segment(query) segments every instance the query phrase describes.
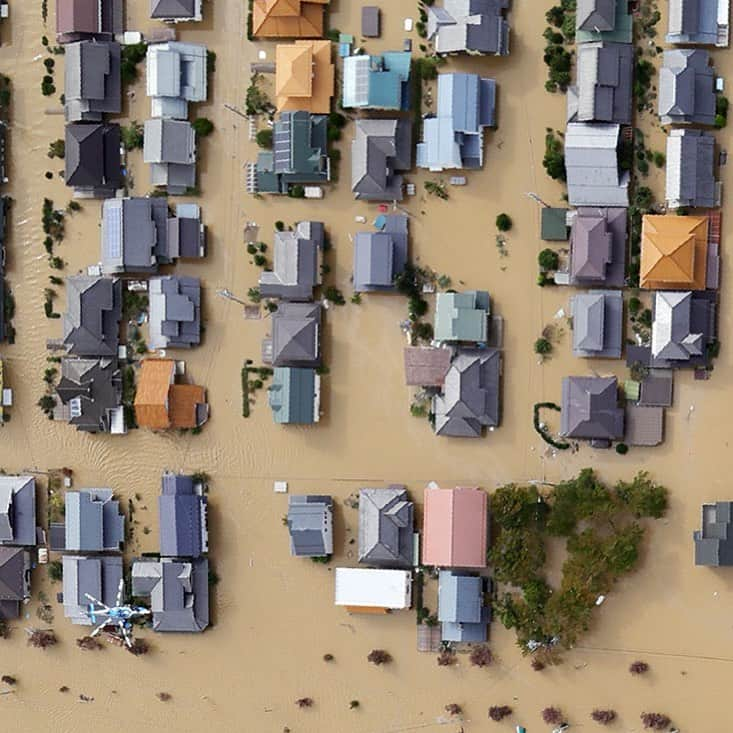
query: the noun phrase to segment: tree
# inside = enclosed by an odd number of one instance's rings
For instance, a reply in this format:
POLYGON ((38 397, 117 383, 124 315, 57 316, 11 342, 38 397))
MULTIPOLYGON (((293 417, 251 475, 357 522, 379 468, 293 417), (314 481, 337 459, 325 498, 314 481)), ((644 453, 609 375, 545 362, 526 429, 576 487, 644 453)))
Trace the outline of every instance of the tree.
POLYGON ((357 700, 351 700, 349 704, 349 708, 353 710, 359 708, 360 704, 361 703, 357 700))
POLYGON ((622 455, 626 455, 628 452, 629 448, 627 444, 623 443, 618 443, 615 448, 617 454, 622 455))
POLYGON ((469 660, 472 666, 476 666, 480 668, 486 667, 491 665, 493 661, 493 654, 488 646, 484 645, 479 645, 481 646, 474 647, 470 653, 469 660))
POLYGON ((135 120, 133 120, 129 126, 121 126, 120 130, 122 143, 126 151, 130 151, 136 149, 142 149, 144 145, 144 128, 142 124, 135 120))
POLYGON ((58 582, 62 580, 63 576, 63 566, 61 561, 54 561, 48 564, 48 569, 49 579, 53 582, 58 582))
POLYGON ((456 660, 456 656, 454 651, 450 649, 443 649, 439 654, 437 658, 437 662, 438 666, 450 666, 454 664, 456 660))
POLYGON ((495 491, 491 498, 492 516, 495 523, 503 529, 514 529, 537 525, 543 521, 548 508, 544 500, 539 494, 536 486, 525 486, 510 484, 501 487, 495 491))
POLYGON ((44 649, 56 645, 58 641, 54 631, 51 629, 30 629, 28 632, 28 645, 37 648, 44 649))
POLYGON ((489 554, 489 561, 493 565, 496 578, 499 582, 511 584, 520 587, 536 578, 546 559, 544 543, 539 532, 523 529, 508 529, 501 532, 489 554))
POLYGON ((553 132, 549 131, 546 135, 545 144, 545 154, 543 160, 543 166, 550 177, 555 180, 566 181, 566 175, 565 160, 562 142, 555 137, 553 132))
POLYGON ((65 141, 62 139, 57 139, 49 144, 48 158, 52 158, 57 157, 61 159, 65 158, 65 141))
POLYGON ((265 149, 271 149, 273 145, 273 130, 270 128, 266 128, 258 131, 256 135, 256 142, 259 147, 265 149))
POLYGON ((551 343, 548 339, 544 338, 540 338, 535 341, 534 346, 534 352, 539 355, 543 356, 547 355, 551 353, 553 348, 551 343))
POLYGON ((391 655, 387 651, 380 649, 374 649, 368 654, 367 658, 369 662, 377 666, 390 663, 392 659, 391 655))
POLYGON ((9 686, 14 686, 17 684, 17 680, 14 676, 8 675, 3 675, 0 679, 3 683, 9 686))
POLYGON ((574 530, 579 520, 606 516, 613 510, 613 499, 607 488, 598 481, 592 469, 583 469, 577 477, 561 483, 556 486, 552 494, 551 510, 549 516, 547 527, 549 533, 556 536, 569 536, 574 530))
POLYGON ((636 676, 644 674, 648 672, 650 668, 647 662, 641 661, 635 661, 630 665, 629 670, 631 674, 636 676))
POLYGON ((506 232, 512 229, 513 223, 511 218, 505 213, 502 213, 497 216, 496 221, 496 225, 497 229, 501 232, 506 232))
POLYGON ((668 492, 665 487, 655 483, 649 476, 647 472, 642 471, 638 473, 630 483, 619 481, 615 487, 616 493, 621 502, 638 518, 644 518, 648 517, 658 519, 664 516, 668 507, 668 492))
POLYGON ((303 185, 299 184, 295 184, 289 188, 288 192, 288 196, 292 198, 302 199, 305 198, 305 189, 303 185))
POLYGON ((280 232, 284 231, 285 227, 285 225, 283 221, 279 220, 275 222, 274 226, 276 230, 280 232))
POLYGON ((559 263, 559 255, 556 251, 549 248, 545 248, 538 254, 538 264, 543 271, 554 271, 558 269, 559 263))
POLYGON ((143 639, 137 638, 133 640, 131 647, 127 647, 129 653, 130 653, 134 656, 141 656, 145 655, 150 652, 150 647, 147 641, 143 639))
POLYGON ((644 728, 659 731, 667 729, 670 724, 670 719, 667 715, 659 713, 643 713, 640 715, 644 728))
POLYGON ((600 709, 595 709, 591 714, 591 719, 603 725, 608 725, 612 723, 616 720, 617 715, 614 710, 600 709))
POLYGON ((53 410, 56 405, 56 401, 54 397, 50 395, 43 395, 38 401, 38 405, 44 413, 49 413, 53 410))
POLYGON ((99 650, 103 647, 96 637, 88 636, 83 636, 76 640, 77 647, 84 650, 99 650))
POLYGON ((201 117, 194 120, 192 124, 193 129, 197 137, 206 137, 212 133, 214 129, 213 123, 207 118, 201 117))
POLYGON ((460 705, 456 703, 451 703, 444 706, 445 711, 450 715, 455 716, 462 714, 462 709, 460 705))
POLYGON ((504 705, 502 706, 493 706, 489 708, 488 715, 491 720, 497 722, 501 722, 505 718, 511 715, 513 711, 511 707, 504 705))
POLYGON ((541 716, 544 722, 550 725, 560 725, 563 721, 563 715, 561 709, 554 707, 547 707, 541 711, 541 716))
POLYGON ((314 702, 312 698, 304 697, 296 700, 296 705, 302 709, 306 709, 312 707, 314 702))

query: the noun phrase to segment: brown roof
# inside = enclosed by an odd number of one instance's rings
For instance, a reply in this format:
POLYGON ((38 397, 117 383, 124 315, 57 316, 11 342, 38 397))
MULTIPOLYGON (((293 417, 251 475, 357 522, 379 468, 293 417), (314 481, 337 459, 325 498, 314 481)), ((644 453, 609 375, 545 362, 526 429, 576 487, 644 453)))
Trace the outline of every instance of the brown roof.
POLYGON ((324 26, 324 8, 330 0, 254 0, 252 20, 252 31, 254 36, 265 37, 298 38, 322 37, 324 26))
POLYGON ((708 235, 709 219, 704 216, 647 215, 643 217, 642 234, 640 283, 642 288, 653 289, 669 289, 702 290, 706 288, 706 279, 708 248, 708 235))
POLYGON ((99 10, 99 0, 57 0, 57 34, 74 33, 98 33, 100 25, 99 10))
POLYGON ((166 429, 172 426, 172 420, 169 414, 169 392, 174 379, 175 369, 175 362, 170 359, 143 359, 137 382, 137 388, 134 405, 136 420, 139 426, 154 429, 166 429))
POLYGON ((632 446, 657 446, 663 441, 664 421, 664 407, 659 407, 632 405, 626 405, 626 411, 625 442, 632 446))
POLYGON ((452 350, 444 348, 406 347, 404 351, 404 358, 406 381, 407 386, 442 386, 451 363, 452 350))
POLYGON ((170 386, 169 395, 169 415, 171 428, 195 428, 200 424, 197 418, 197 406, 206 404, 205 389, 201 386, 189 384, 175 384, 170 386))
POLYGON ((306 111, 318 114, 326 114, 330 111, 331 101, 334 92, 335 76, 335 68, 332 62, 331 41, 297 41, 293 44, 279 44, 276 49, 276 71, 275 86, 277 107, 279 111, 306 111))

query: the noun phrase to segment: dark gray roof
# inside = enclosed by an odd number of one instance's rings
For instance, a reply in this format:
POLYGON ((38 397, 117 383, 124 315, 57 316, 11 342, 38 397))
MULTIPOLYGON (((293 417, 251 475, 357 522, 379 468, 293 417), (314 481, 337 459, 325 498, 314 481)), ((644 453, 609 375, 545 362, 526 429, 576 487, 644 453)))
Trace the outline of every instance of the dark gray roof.
POLYGON ((591 32, 601 32, 614 30, 615 26, 616 8, 617 0, 578 0, 576 12, 576 29, 591 32))
POLYGON ((509 5, 509 0, 443 0, 442 6, 431 6, 426 8, 428 16, 427 38, 433 39, 436 50, 439 54, 461 52, 500 55, 509 55, 509 25, 503 14, 509 5))
POLYGON ((693 536, 695 547, 695 564, 699 566, 707 566, 716 567, 733 565, 733 502, 726 501, 713 504, 705 504, 702 508, 702 529, 694 531, 693 536))
POLYGON ((200 344, 201 324, 201 286, 198 278, 178 276, 152 277, 149 282, 149 349, 168 348, 188 348, 200 344))
POLYGON ((404 271, 408 253, 408 217, 402 213, 384 216, 384 227, 374 232, 357 232, 354 238, 354 267, 353 280, 354 292, 383 291, 392 291, 396 290, 395 277, 404 271))
POLYGON ((138 198, 140 197, 107 199, 102 206, 101 253, 102 270, 106 275, 126 272, 145 273, 156 273, 159 264, 168 264, 171 260, 168 249, 168 206, 165 198, 159 197, 138 198))
POLYGON ((54 418, 66 420, 80 431, 94 433, 108 433, 112 431, 113 422, 121 410, 122 390, 122 378, 116 359, 89 359, 63 358, 61 366, 61 378, 55 390, 62 406, 54 418))
POLYGON ((720 204, 714 173, 715 165, 715 138, 711 133, 690 129, 673 129, 667 139, 666 172, 666 200, 669 207, 713 208, 720 204))
POLYGON ((357 199, 382 201, 403 200, 403 177, 397 172, 409 170, 411 166, 412 126, 407 118, 398 119, 357 119, 355 137, 352 143, 352 189, 357 199))
POLYGON ((623 334, 623 296, 621 291, 591 291, 577 294, 571 298, 571 313, 573 320, 573 352, 575 356, 599 358, 620 358, 622 349, 623 334))
POLYGON ((601 286, 619 288, 624 286, 627 239, 627 208, 579 208, 572 224, 570 243, 571 252, 570 263, 571 282, 576 285, 601 286))
POLYGON ((463 575, 450 571, 440 571, 439 576, 438 603, 438 619, 441 623, 443 641, 462 642, 477 642, 486 641, 488 632, 488 624, 491 618, 490 609, 484 604, 484 579, 478 576, 463 575))
POLYGON ((65 543, 67 551, 86 552, 119 551, 124 541, 124 516, 120 510, 119 502, 113 499, 113 491, 109 489, 87 489, 79 491, 67 491, 65 495, 65 543))
POLYGON ((640 394, 639 405, 652 406, 671 407, 673 400, 673 377, 672 373, 663 374, 658 373, 649 375, 642 380, 640 387, 640 394))
POLYGON ((288 512, 287 521, 290 538, 290 547, 291 555, 302 557, 321 557, 331 555, 333 551, 333 501, 330 496, 320 495, 291 495, 288 499, 288 512))
POLYGON ((320 282, 320 256, 324 242, 324 226, 322 222, 305 221, 297 223, 294 231, 275 232, 274 257, 273 271, 265 271, 260 275, 259 284, 260 293, 263 297, 297 301, 307 301, 312 299, 314 289, 320 282))
POLYGON ((721 38, 721 29, 718 24, 719 8, 727 6, 727 0, 670 0, 668 12, 669 24, 666 39, 667 43, 686 44, 717 45, 721 38))
POLYGON ((35 479, 30 476, 16 476, 0 475, 0 545, 23 546, 36 546, 36 490, 35 479))
POLYGON ((274 366, 319 367, 321 362, 320 341, 321 317, 321 305, 311 303, 296 303, 284 302, 272 316, 272 362, 274 366))
POLYGON ((208 551, 207 506, 207 498, 203 494, 201 485, 195 483, 192 476, 164 473, 162 477, 162 492, 159 498, 160 554, 165 557, 197 558, 208 551))
POLYGON ((644 406, 637 404, 627 404, 625 408, 625 443, 630 446, 651 447, 662 444, 664 436, 664 421, 665 411, 664 407, 644 406))
POLYGON ((118 124, 94 124, 72 123, 65 126, 65 176, 66 184, 79 191, 90 192, 99 197, 112 196, 122 185, 122 175, 120 149, 120 128, 118 124))
POLYGON ((656 291, 654 295, 651 351, 652 359, 675 363, 695 361, 696 364, 705 363, 707 347, 711 339, 711 328, 704 318, 695 318, 694 307, 696 300, 705 304, 709 302, 706 298, 702 300, 692 292, 682 292, 656 291))
POLYGON ((29 553, 21 548, 0 547, 0 618, 9 619, 20 617, 21 602, 30 597, 30 570, 31 566, 29 553))
POLYGON ((167 233, 168 241, 168 253, 170 258, 200 258, 206 255, 206 246, 205 227, 202 221, 200 207, 196 204, 177 204, 175 216, 168 219, 167 233))
POLYGON ((196 0, 150 0, 150 17, 156 19, 193 19, 196 15, 196 0))
POLYGON ((364 6, 362 9, 361 24, 361 34, 363 37, 376 38, 380 36, 380 8, 376 6, 364 6))
POLYGON ((135 561, 132 568, 132 593, 136 596, 149 596, 153 619, 153 630, 160 632, 201 632, 209 625, 209 567, 207 558, 200 558, 191 562, 181 562, 169 559, 163 559, 159 561, 135 561))
POLYGON ((376 488, 361 489, 359 496, 359 562, 383 567, 408 568, 413 567, 414 547, 414 507, 404 486, 394 485, 386 489, 376 488))
POLYGON ((672 49, 664 52, 663 63, 659 72, 658 110, 662 124, 691 123, 706 125, 714 125, 716 110, 715 71, 710 64, 710 56, 707 50, 699 49, 672 49))
POLYGON ((65 102, 65 117, 67 122, 77 122, 84 121, 101 122, 103 113, 119 113, 121 109, 121 48, 117 42, 88 40, 69 44, 65 48, 64 62, 65 74, 64 96, 65 102))
POLYGON ((435 431, 438 436, 481 438, 484 427, 495 427, 499 425, 500 413, 501 352, 495 349, 460 350, 446 376, 442 393, 433 398, 433 412, 435 416, 435 431))
POLYGON ((99 357, 117 357, 122 306, 122 286, 120 280, 111 278, 76 275, 66 279, 67 310, 63 315, 63 341, 69 353, 76 356, 99 357))
POLYGON ((92 625, 88 612, 90 603, 87 594, 109 606, 115 605, 120 581, 123 576, 122 556, 107 556, 89 557, 64 555, 62 559, 63 567, 63 596, 64 616, 79 625, 92 625))
POLYGON ((618 389, 616 377, 565 377, 562 384, 561 432, 562 437, 603 441, 621 439, 624 434, 624 411, 618 405, 618 389))

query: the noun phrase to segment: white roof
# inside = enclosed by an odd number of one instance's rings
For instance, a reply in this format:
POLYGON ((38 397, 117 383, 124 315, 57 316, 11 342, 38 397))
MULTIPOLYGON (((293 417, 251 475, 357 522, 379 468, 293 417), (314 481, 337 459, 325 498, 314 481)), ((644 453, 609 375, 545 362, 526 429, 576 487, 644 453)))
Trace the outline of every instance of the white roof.
POLYGON ((412 579, 411 572, 406 570, 365 569, 361 568, 337 568, 335 572, 335 605, 394 609, 396 610, 409 608, 411 604, 411 585, 412 579))

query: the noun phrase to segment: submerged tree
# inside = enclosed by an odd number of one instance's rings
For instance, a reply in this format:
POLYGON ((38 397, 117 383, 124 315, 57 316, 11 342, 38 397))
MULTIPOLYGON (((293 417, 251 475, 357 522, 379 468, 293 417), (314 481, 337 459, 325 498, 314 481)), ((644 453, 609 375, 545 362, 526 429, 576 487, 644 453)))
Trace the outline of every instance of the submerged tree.
POLYGON ((451 715, 459 715, 462 713, 462 709, 460 705, 456 703, 450 703, 445 706, 445 711, 451 715))
POLYGON ((371 651, 367 657, 368 661, 378 666, 392 662, 392 657, 386 650, 376 649, 371 651))
POLYGON ((610 724, 616 720, 617 715, 614 710, 609 710, 595 709, 591 714, 591 719, 596 722, 600 724, 606 725, 610 724))
POLYGON ((56 645, 58 641, 54 631, 51 629, 28 629, 28 645, 37 648, 44 649, 56 645))
POLYGON ((456 660, 456 656, 454 651, 450 649, 443 649, 439 654, 437 658, 437 662, 438 666, 450 666, 454 664, 456 660))
POLYGON ((150 650, 150 646, 146 640, 137 638, 139 639, 134 639, 131 646, 127 648, 129 652, 135 656, 139 656, 147 654, 150 650))
POLYGON ((505 718, 511 715, 513 711, 511 707, 504 705, 502 706, 494 706, 490 707, 488 713, 489 717, 492 721, 499 722, 505 718))
POLYGON ((312 707, 314 703, 313 699, 309 697, 305 697, 297 700, 295 704, 300 708, 304 709, 312 707))
POLYGON ((102 645, 97 638, 90 636, 83 636, 76 640, 77 647, 84 650, 98 650, 102 648, 102 645))
POLYGON ((641 718, 644 728, 659 731, 665 730, 670 725, 670 719, 667 715, 659 713, 642 713, 641 718))
POLYGON ((482 645, 474 648, 471 652, 469 659, 472 665, 482 668, 491 665, 493 661, 493 654, 488 646, 482 645))
POLYGON ((548 707, 542 710, 541 714, 543 721, 549 725, 557 725, 561 724, 563 720, 563 716, 562 712, 559 708, 553 707, 548 707))
POLYGON ((641 675, 646 673, 649 671, 649 667, 648 663, 641 661, 635 661, 630 665, 629 670, 632 675, 641 675))

